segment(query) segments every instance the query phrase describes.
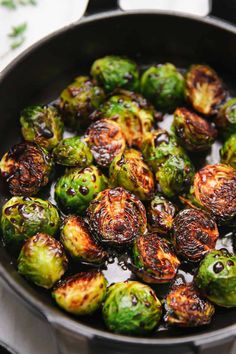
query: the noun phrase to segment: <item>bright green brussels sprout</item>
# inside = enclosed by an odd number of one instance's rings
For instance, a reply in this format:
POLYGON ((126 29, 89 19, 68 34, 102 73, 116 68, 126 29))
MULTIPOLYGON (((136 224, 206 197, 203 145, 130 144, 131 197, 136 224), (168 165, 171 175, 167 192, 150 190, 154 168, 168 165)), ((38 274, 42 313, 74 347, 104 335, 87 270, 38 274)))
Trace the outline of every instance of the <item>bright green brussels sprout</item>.
POLYGON ((82 261, 89 263, 100 263, 104 261, 107 257, 107 253, 102 248, 94 239, 90 232, 88 227, 81 217, 77 216, 68 216, 65 220, 62 226, 61 231, 61 235, 60 240, 63 245, 65 249, 74 259, 82 261))
POLYGON ((219 131, 223 136, 227 138, 228 137, 232 134, 236 134, 236 98, 233 98, 221 106, 215 121, 216 124, 219 129, 219 131))
POLYGON ((20 119, 22 134, 25 140, 30 142, 34 142, 48 150, 53 149, 59 142, 62 138, 63 132, 64 127, 60 117, 57 110, 51 106, 31 106, 26 108, 22 111, 20 119))
POLYGON ((67 269, 68 260, 67 259, 62 246, 61 243, 52 237, 46 234, 38 233, 27 240, 21 250, 20 254, 18 258, 18 269, 19 273, 35 284, 41 287, 48 289, 50 288, 60 279, 67 269))
POLYGON ((103 190, 107 187, 107 179, 100 171, 96 166, 91 165, 82 169, 78 168, 75 168, 67 171, 58 181, 55 188, 55 197, 57 201, 66 213, 75 212, 73 213, 80 214, 87 208, 89 204, 94 198, 96 194, 103 190))
POLYGON ((156 66, 152 66, 146 70, 143 74, 141 78, 141 91, 145 97, 149 99, 155 106, 159 110, 167 111, 171 111, 184 101, 184 95, 185 83, 184 78, 181 73, 177 70, 175 66, 169 63, 165 64, 160 64, 156 66))
POLYGON ((120 186, 135 194, 139 199, 143 200, 147 200, 152 198, 154 193, 154 178, 152 173, 148 167, 143 161, 141 153, 139 151, 132 149, 130 149, 121 154, 120 154, 115 158, 110 166, 109 172, 110 178, 110 182, 113 187, 120 186))
POLYGON ((71 137, 62 140, 53 151, 54 160, 58 164, 66 166, 79 167, 86 167, 92 164, 93 160, 93 156, 92 153, 86 143, 79 137, 71 137))
POLYGON ((49 181, 53 166, 51 158, 45 149, 34 143, 28 142, 24 142, 13 146, 3 157, 0 163, 1 174, 8 184, 10 193, 13 195, 18 195, 29 196, 37 194, 41 188, 45 186, 49 181))
POLYGON ((124 281, 126 282, 121 282, 111 285, 108 289, 103 308, 103 318, 108 329, 116 333, 129 334, 146 334, 154 330, 159 323, 162 313, 161 303, 152 289, 146 285, 136 281, 124 281))
POLYGON ((174 118, 172 127, 179 143, 183 146, 186 150, 195 152, 208 150, 213 143, 217 135, 216 129, 207 121, 196 114, 190 111, 183 107, 176 109, 174 113, 174 118))
POLYGON ((56 285, 52 292, 52 296, 55 300, 58 305, 66 311, 75 315, 89 315, 93 313, 98 310, 102 303, 104 299, 106 294, 106 290, 107 282, 104 276, 101 272, 95 271, 88 272, 82 272, 75 275, 67 278, 56 285))
POLYGON ((5 203, 2 209, 1 226, 4 243, 18 249, 23 243, 23 241, 39 232, 46 233, 52 236, 56 234, 60 225, 60 218, 56 207, 49 202, 38 198, 26 197, 12 197, 9 201, 5 203))
POLYGON ((67 88, 63 90, 60 96, 60 106, 65 123, 69 128, 73 129, 78 130, 86 128, 90 124, 90 120, 88 119, 88 115, 98 108, 105 99, 105 95, 103 89, 98 86, 86 76, 78 76, 67 88))
POLYGON ((95 60, 91 68, 91 74, 94 79, 105 88, 105 90, 109 92, 114 90, 118 88, 124 88, 133 91, 137 91, 139 88, 139 74, 138 69, 136 63, 129 59, 117 56, 105 56, 105 57, 95 60))
POLYGON ((236 134, 232 134, 225 142, 220 150, 221 162, 225 164, 229 164, 231 166, 235 169, 236 169, 236 134))
POLYGON ((206 255, 200 264, 198 271, 195 277, 195 282, 198 287, 211 302, 220 306, 227 307, 232 307, 236 306, 236 255, 231 255, 224 249, 221 250, 215 250, 206 255))

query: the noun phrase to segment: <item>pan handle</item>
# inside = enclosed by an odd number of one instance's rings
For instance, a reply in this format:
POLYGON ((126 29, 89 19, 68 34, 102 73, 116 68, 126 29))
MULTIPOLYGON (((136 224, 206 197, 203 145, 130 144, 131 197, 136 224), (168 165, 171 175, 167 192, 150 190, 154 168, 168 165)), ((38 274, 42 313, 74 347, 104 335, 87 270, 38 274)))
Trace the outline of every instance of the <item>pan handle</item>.
POLYGON ((117 10, 119 9, 119 0, 89 0, 88 3, 87 8, 85 12, 84 16, 87 16, 99 13, 100 12, 104 12, 108 11, 117 10))

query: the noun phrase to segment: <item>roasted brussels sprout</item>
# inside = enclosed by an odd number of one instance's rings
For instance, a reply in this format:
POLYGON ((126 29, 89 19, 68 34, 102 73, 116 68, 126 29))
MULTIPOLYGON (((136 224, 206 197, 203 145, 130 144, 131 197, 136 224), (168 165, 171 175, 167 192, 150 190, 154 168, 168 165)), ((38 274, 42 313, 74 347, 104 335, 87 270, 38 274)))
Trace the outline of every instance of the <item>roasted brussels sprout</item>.
POLYGON ((220 107, 220 109, 216 118, 215 122, 220 132, 223 136, 227 138, 228 137, 232 134, 236 134, 236 98, 233 98, 220 107))
POLYGON ((130 334, 145 334, 153 331, 159 322, 162 314, 162 310, 161 303, 152 289, 146 285, 136 281, 127 281, 114 284, 109 287, 105 300, 103 308, 103 316, 105 323, 109 330, 117 333, 130 334))
POLYGON ((190 261, 196 262, 201 260, 205 255, 207 253, 214 249, 219 235, 218 229, 216 224, 210 215, 203 211, 198 209, 187 209, 180 211, 174 220, 173 227, 173 234, 172 236, 175 249, 177 253, 182 256, 186 259, 190 261))
POLYGON ((5 203, 2 209, 1 224, 3 239, 5 244, 17 249, 23 244, 23 241, 39 232, 46 233, 52 236, 55 235, 60 225, 60 218, 56 207, 49 202, 38 198, 22 197, 12 197, 9 201, 5 203))
POLYGON ((20 119, 22 134, 25 140, 30 142, 34 142, 46 149, 49 150, 53 149, 59 142, 62 138, 63 132, 63 124, 57 110, 51 106, 31 106, 26 108, 22 111, 20 119))
POLYGON ((186 97, 195 110, 205 115, 209 116, 217 113, 219 107, 222 103, 226 96, 226 92, 220 79, 214 70, 208 66, 202 65, 197 64, 190 67, 190 69, 186 75, 186 97))
POLYGON ((135 239, 134 244, 132 256, 133 264, 131 264, 131 270, 139 277, 144 281, 148 283, 163 283, 170 282, 175 276, 179 267, 180 263, 171 245, 168 241, 161 237, 156 233, 149 233, 151 234, 141 235, 135 239))
POLYGON ((107 282, 104 276, 101 272, 95 271, 88 272, 82 272, 75 275, 67 278, 56 285, 52 292, 52 296, 55 300, 58 305, 66 311, 75 315, 89 315, 93 313, 98 310, 102 303, 104 299, 106 294, 106 290, 107 282))
POLYGON ((68 127, 72 129, 79 130, 86 128, 90 124, 90 120, 88 119, 88 115, 98 108, 100 104, 104 102, 105 96, 103 89, 98 86, 87 76, 79 76, 67 88, 63 90, 60 96, 60 107, 65 123, 68 127))
POLYGON ((179 143, 185 148, 189 151, 197 152, 200 151, 204 151, 209 149, 213 143, 217 135, 216 129, 207 121, 196 114, 190 111, 183 107, 181 108, 177 108, 174 114, 173 129, 177 138, 179 143))
POLYGON ((90 147, 93 154, 94 158, 98 164, 103 167, 109 166, 115 156, 124 151, 126 144, 124 135, 120 126, 116 122, 109 119, 101 119, 90 126, 87 132, 87 141, 90 147))
POLYGON ((156 232, 163 234, 167 234, 172 228, 175 212, 176 214, 176 207, 168 200, 160 194, 157 194, 148 205, 147 208, 147 216, 149 224, 151 231, 156 232))
POLYGON ((88 206, 91 200, 93 200, 97 193, 103 190, 107 187, 107 179, 100 171, 97 167, 92 165, 83 169, 75 168, 67 171, 58 181, 55 188, 55 197, 57 201, 66 213, 75 212, 73 213, 79 214, 83 212, 88 206))
POLYGON ((214 307, 210 302, 205 299, 203 299, 199 293, 195 288, 193 284, 182 284, 177 286, 174 286, 166 297, 165 305, 166 313, 164 317, 165 322, 170 326, 187 327, 195 327, 204 325, 209 324, 214 313, 215 312, 214 307))
POLYGON ((105 90, 109 92, 114 90, 118 88, 125 88, 132 91, 137 91, 139 87, 139 74, 138 69, 136 63, 129 59, 117 56, 105 56, 105 57, 95 60, 91 68, 91 74, 94 79, 105 88, 105 90))
POLYGON ((236 134, 232 134, 225 142, 220 150, 221 162, 225 164, 227 164, 231 166, 235 169, 236 169, 236 134))
POLYGON ((43 287, 47 289, 51 288, 62 276, 66 272, 68 262, 61 243, 52 237, 46 234, 38 233, 27 240, 21 250, 20 254, 18 258, 18 269, 19 273, 37 285, 43 287))
POLYGON ((60 240, 64 247, 66 251, 68 251, 72 258, 82 261, 90 263, 100 263, 104 261, 107 256, 107 254, 100 245, 96 243, 86 224, 81 217, 77 216, 70 216, 65 219, 62 227, 60 240))
POLYGON ((133 194, 120 187, 109 189, 99 193, 95 199, 90 204, 87 210, 87 215, 89 219, 89 224, 91 229, 100 241, 115 246, 122 246, 131 243, 136 236, 143 233, 146 229, 147 225, 146 214, 145 209, 141 201, 136 198, 133 194))
POLYGON ((92 153, 86 143, 79 137, 71 137, 62 140, 53 151, 53 153, 54 159, 56 163, 61 165, 75 167, 86 167, 92 164, 93 160, 93 156, 92 153))
POLYGON ((152 66, 145 71, 142 76, 141 81, 141 90, 144 96, 150 100, 155 106, 158 110, 167 111, 171 111, 184 101, 184 96, 185 82, 181 73, 177 70, 175 66, 169 63, 167 63, 162 65, 152 66))
POLYGON ((141 153, 139 151, 132 149, 127 150, 122 154, 120 154, 115 158, 110 166, 109 172, 110 178, 110 182, 112 186, 121 186, 133 193, 141 200, 147 200, 152 198, 154 193, 154 178, 152 173, 147 165, 143 161, 141 153))
POLYGON ((47 184, 52 170, 52 161, 50 157, 42 147, 30 142, 24 142, 13 146, 6 154, 5 154, 0 162, 0 166, 1 174, 8 184, 10 193, 13 195, 18 195, 29 196, 37 194, 39 190, 47 184))
POLYGON ((232 307, 236 306, 236 255, 231 255, 224 249, 221 250, 215 250, 206 255, 200 264, 198 271, 195 277, 195 282, 198 287, 211 302, 220 306, 227 307, 232 307))

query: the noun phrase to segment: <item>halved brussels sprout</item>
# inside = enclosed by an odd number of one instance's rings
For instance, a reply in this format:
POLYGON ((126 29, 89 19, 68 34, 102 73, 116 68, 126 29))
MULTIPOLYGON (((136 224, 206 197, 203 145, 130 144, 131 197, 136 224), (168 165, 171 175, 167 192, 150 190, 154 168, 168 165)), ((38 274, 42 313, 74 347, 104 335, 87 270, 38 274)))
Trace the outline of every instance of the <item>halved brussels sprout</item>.
POLYGON ((177 110, 174 113, 174 118, 172 126, 179 143, 185 148, 189 151, 195 152, 208 150, 213 143, 217 135, 216 129, 208 122, 202 118, 198 115, 190 111, 183 107, 175 109, 177 110))
POLYGON ((86 167, 92 164, 93 160, 93 155, 86 143, 79 137, 72 137, 61 140, 57 146, 53 151, 53 156, 56 163, 61 165, 75 167, 86 167))
POLYGON ((138 150, 130 149, 119 155, 113 160, 109 170, 110 182, 112 186, 120 186, 135 194, 139 199, 143 200, 147 200, 152 198, 154 193, 154 178, 152 173, 147 165, 143 161, 142 155, 138 150))
POLYGON ((59 179, 55 187, 55 197, 57 201, 66 213, 75 212, 73 213, 79 214, 83 212, 88 206, 91 200, 93 200, 97 193, 103 190, 107 187, 107 179, 100 171, 96 166, 91 165, 91 166, 82 169, 76 168, 69 170, 59 179))
POLYGON ((99 240, 112 246, 120 246, 130 244, 137 235, 141 234, 146 230, 147 224, 145 209, 141 201, 132 194, 121 187, 119 187, 112 189, 107 189, 104 191, 99 193, 95 199, 90 204, 87 210, 87 215, 89 219, 89 226, 99 240))
POLYGON ((236 134, 236 98, 233 98, 221 106, 215 121, 216 124, 219 129, 219 131, 224 137, 228 137, 232 134, 236 134))
POLYGON ((68 260, 67 259, 62 246, 61 243, 52 237, 46 234, 38 233, 32 237, 27 240, 21 250, 20 254, 18 258, 18 269, 19 273, 35 284, 41 287, 48 289, 50 288, 60 279, 67 269, 68 260))
POLYGON ((109 119, 101 119, 90 126, 87 132, 87 138, 86 140, 92 151, 94 158, 98 164, 103 167, 108 167, 116 155, 124 151, 126 144, 124 135, 120 126, 116 122, 109 119))
POLYGON ((219 107, 222 103, 226 97, 226 91, 224 90, 222 82, 214 70, 208 66, 204 65, 196 64, 198 65, 192 65, 186 75, 186 97, 196 111, 205 115, 209 116, 217 113, 219 107))
POLYGON ((35 105, 26 108, 22 111, 20 119, 21 127, 22 134, 25 140, 30 142, 34 142, 46 149, 49 150, 53 149, 59 142, 62 138, 63 132, 64 127, 58 112, 54 107, 50 106, 39 106, 35 105))
POLYGON ((113 332, 125 334, 146 334, 153 331, 159 323, 162 313, 161 303, 152 289, 146 285, 136 281, 127 281, 114 284, 109 287, 105 300, 103 308, 103 317, 107 328, 113 332))
POLYGON ((134 241, 133 254, 132 253, 133 264, 131 264, 131 270, 139 277, 144 281, 148 283, 163 283, 170 282, 176 275, 180 262, 175 254, 171 244, 168 241, 161 237, 156 233, 152 233, 138 236, 134 241))
POLYGON ((150 100, 155 106, 159 110, 167 111, 171 111, 184 101, 184 95, 185 83, 184 78, 181 73, 177 70, 175 66, 169 63, 164 64, 160 64, 156 66, 152 66, 145 71, 142 76, 141 81, 141 90, 144 96, 150 100))
POLYGON ((104 276, 101 272, 95 271, 91 271, 89 272, 82 272, 75 275, 67 278, 56 285, 52 292, 52 296, 58 305, 66 311, 75 315, 89 315, 93 313, 98 310, 102 303, 104 299, 106 294, 106 290, 107 282, 104 276))
POLYGON ((112 55, 114 56, 106 56, 102 58, 95 60, 91 68, 91 75, 97 82, 103 86, 105 90, 109 92, 114 90, 118 88, 125 88, 132 91, 137 91, 139 87, 139 74, 138 69, 136 63, 129 59, 112 55))
POLYGON ((74 259, 90 263, 100 263, 104 261, 107 257, 107 253, 102 248, 94 239, 90 232, 88 227, 81 217, 75 216, 68 216, 65 220, 62 226, 60 240, 63 245, 65 249, 74 259))
POLYGON ((236 306, 236 255, 231 255, 224 249, 220 250, 216 250, 209 253, 202 261, 195 277, 195 282, 198 287, 211 302, 220 306, 227 307, 232 307, 236 306))
POLYGON ((164 317, 165 322, 170 326, 187 327, 195 327, 205 325, 210 323, 215 311, 214 306, 208 301, 201 296, 198 291, 193 284, 181 284, 173 287, 166 297, 165 305, 166 313, 164 317))
POLYGON ((177 253, 182 256, 186 259, 190 261, 196 262, 201 260, 205 255, 215 248, 216 242, 219 236, 218 228, 216 224, 210 215, 203 211, 198 209, 187 209, 180 211, 174 220, 173 227, 173 232, 172 237, 175 249, 177 253))
POLYGON ((24 142, 13 146, 2 158, 0 165, 1 174, 8 184, 10 193, 13 195, 18 195, 29 196, 37 194, 41 188, 45 186, 49 182, 49 178, 52 171, 52 161, 46 150, 41 147, 40 146, 30 142, 24 142))
POLYGON ((231 166, 235 169, 236 169, 236 134, 232 134, 225 142, 220 150, 221 162, 225 164, 227 164, 231 166))

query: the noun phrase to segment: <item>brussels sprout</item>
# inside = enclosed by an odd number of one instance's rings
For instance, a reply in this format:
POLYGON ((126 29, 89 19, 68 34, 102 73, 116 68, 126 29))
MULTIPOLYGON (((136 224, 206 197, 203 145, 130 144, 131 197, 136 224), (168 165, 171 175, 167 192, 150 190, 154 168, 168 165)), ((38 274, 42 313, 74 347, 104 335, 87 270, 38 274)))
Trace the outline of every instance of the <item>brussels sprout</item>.
POLYGON ((216 242, 219 236, 219 234, 217 226, 213 219, 205 212, 201 210, 197 209, 187 209, 179 212, 177 216, 175 217, 173 225, 173 234, 172 236, 175 249, 177 253, 185 258, 190 261, 199 261, 210 251, 215 248, 216 242))
POLYGON ((173 224, 174 216, 176 212, 176 208, 171 202, 161 195, 157 194, 148 205, 147 210, 147 215, 149 224, 151 231, 157 232, 163 234, 167 234, 171 229, 173 224))
POLYGON ((220 107, 220 109, 216 118, 215 122, 220 132, 223 136, 227 138, 228 137, 232 134, 236 134, 236 98, 233 98, 220 107))
POLYGON ((236 255, 231 255, 224 249, 220 250, 216 250, 209 253, 202 261, 195 277, 195 282, 198 287, 211 302, 220 306, 227 307, 232 307, 236 306, 236 255))
POLYGON ((146 70, 143 74, 141 78, 141 90, 144 96, 150 100, 155 106, 159 110, 167 111, 171 111, 176 108, 179 104, 183 102, 184 98, 185 81, 182 75, 176 68, 174 65, 167 63, 162 65, 152 66, 146 70))
POLYGON ((55 235, 60 225, 60 218, 56 207, 49 202, 38 198, 22 197, 12 197, 9 201, 5 203, 2 209, 1 226, 4 243, 11 246, 16 249, 23 245, 23 241, 39 232, 46 233, 52 236, 55 235))
POLYGON ((131 264, 131 270, 139 277, 144 281, 148 283, 163 283, 170 282, 176 275, 180 262, 175 254, 171 245, 168 241, 154 233, 149 233, 151 234, 141 235, 135 239, 134 244, 132 257, 133 261, 133 264, 131 264))
POLYGON ((190 67, 190 69, 186 75, 186 97, 196 111, 205 115, 209 116, 217 113, 219 107, 222 103, 226 96, 226 92, 220 79, 214 70, 208 66, 202 65, 197 64, 190 67))
POLYGON ((106 290, 107 282, 104 276, 101 272, 95 271, 88 272, 82 272, 75 275, 67 278, 56 285, 52 292, 52 296, 55 300, 58 305, 66 311, 75 315, 89 315, 93 313, 98 310, 102 303, 104 299, 106 294, 106 290))
POLYGON ((90 120, 88 119, 88 115, 92 113, 96 109, 103 103, 105 99, 105 95, 103 89, 97 86, 89 77, 85 76, 79 76, 67 88, 63 90, 60 96, 60 106, 65 123, 69 128, 79 130, 85 128, 90 124, 90 120))
POLYGON ((67 269, 67 265, 68 261, 65 254, 61 243, 52 237, 46 234, 38 233, 27 240, 21 250, 20 254, 18 258, 18 269, 19 273, 35 284, 44 288, 49 289, 60 279, 67 269))
POLYGON ((75 216, 69 216, 64 222, 61 231, 61 235, 60 240, 64 247, 66 251, 68 251, 72 258, 82 261, 90 263, 100 263, 104 261, 108 254, 103 250, 101 246, 96 243, 88 228, 88 227, 81 217, 75 216))
POLYGON ((93 156, 89 148, 83 140, 79 137, 71 137, 62 140, 53 151, 54 160, 58 164, 66 166, 79 167, 86 167, 92 164, 93 160, 93 156))
POLYGON ((161 303, 154 292, 149 286, 136 281, 126 281, 113 284, 109 288, 105 300, 103 308, 103 318, 108 329, 116 333, 129 334, 146 334, 154 330, 159 323, 162 313, 161 303))
POLYGON ((204 151, 209 149, 213 143, 217 135, 217 131, 212 125, 202 118, 196 114, 190 111, 183 107, 181 108, 177 108, 174 114, 173 129, 177 138, 179 143, 185 148, 190 151, 196 152, 200 151, 204 151))
POLYGON ((124 151, 126 144, 124 135, 120 126, 115 122, 111 120, 107 119, 101 119, 90 126, 87 132, 87 141, 90 147, 94 157, 99 166, 105 167, 109 166, 115 156, 124 151))
POLYGON ((207 300, 202 298, 198 291, 193 284, 183 284, 176 286, 174 286, 166 297, 165 305, 166 313, 164 317, 165 322, 170 326, 187 327, 195 327, 205 325, 210 323, 215 311, 214 306, 207 300))
POLYGON ((25 140, 30 142, 34 142, 46 149, 49 150, 53 149, 59 142, 62 138, 63 132, 63 124, 57 110, 51 106, 31 106, 26 108, 22 111, 20 119, 22 134, 25 140))
POLYGON ((120 154, 115 158, 110 166, 109 172, 110 178, 110 182, 112 186, 121 186, 133 193, 141 200, 146 200, 151 199, 154 193, 154 180, 153 175, 149 168, 143 161, 141 153, 139 151, 132 149, 127 150, 122 154, 120 154))
POLYGON ((122 246, 131 243, 136 236, 145 232, 147 225, 146 214, 145 209, 141 201, 136 198, 133 194, 120 187, 109 189, 99 193, 95 199, 90 204, 87 210, 87 215, 89 219, 89 226, 99 240, 113 246, 122 246))
POLYGON ((60 178, 57 183, 55 189, 55 197, 57 201, 66 213, 73 212, 79 214, 83 212, 88 206, 91 200, 93 200, 97 193, 103 190, 107 187, 107 178, 101 173, 97 167, 92 165, 83 169, 75 168, 67 171, 67 173, 60 178))
POLYGON ((125 88, 132 91, 137 91, 139 87, 139 74, 138 69, 136 63, 129 59, 117 56, 105 56, 105 57, 95 60, 91 68, 91 74, 94 79, 105 88, 105 90, 109 92, 114 90, 118 88, 125 88))
POLYGON ((236 168, 236 134, 233 134, 226 140, 224 144, 220 150, 221 162, 225 164, 231 165, 235 170, 236 168))
POLYGON ((3 177, 8 183, 10 193, 13 195, 18 195, 29 196, 37 194, 39 190, 47 184, 52 170, 52 161, 50 157, 42 147, 30 142, 24 142, 13 146, 6 154, 5 154, 0 162, 0 169, 3 177))

